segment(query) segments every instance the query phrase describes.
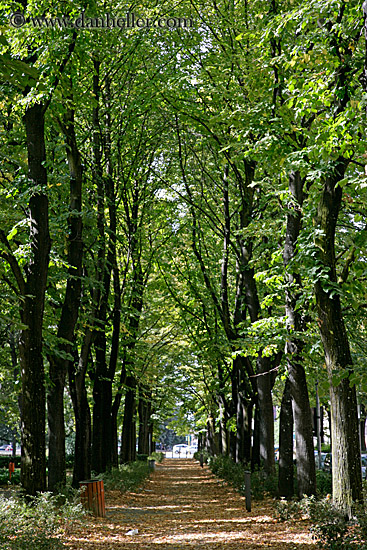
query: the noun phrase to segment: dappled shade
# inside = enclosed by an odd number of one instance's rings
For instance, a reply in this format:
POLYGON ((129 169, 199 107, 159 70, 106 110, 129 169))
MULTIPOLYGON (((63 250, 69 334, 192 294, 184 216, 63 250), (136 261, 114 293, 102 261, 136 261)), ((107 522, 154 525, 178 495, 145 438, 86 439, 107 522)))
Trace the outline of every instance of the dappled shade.
POLYGON ((308 550, 315 547, 308 531, 308 523, 300 520, 280 523, 274 518, 273 501, 269 499, 255 502, 251 513, 246 512, 245 499, 212 475, 208 469, 201 469, 197 462, 190 460, 172 460, 166 459, 139 491, 122 495, 117 491, 106 492, 106 520, 91 520, 90 525, 77 527, 65 542, 70 550, 123 550, 127 549, 156 550, 178 550, 183 548, 236 550, 240 548, 251 550, 263 548, 308 550), (135 528, 139 532, 135 535, 126 535, 135 528))

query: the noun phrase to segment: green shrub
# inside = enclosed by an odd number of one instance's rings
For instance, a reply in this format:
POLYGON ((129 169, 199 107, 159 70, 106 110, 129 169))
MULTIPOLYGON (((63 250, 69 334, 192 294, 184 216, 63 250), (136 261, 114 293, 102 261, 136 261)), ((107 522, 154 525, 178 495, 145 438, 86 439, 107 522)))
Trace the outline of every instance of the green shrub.
POLYGON ((154 451, 148 458, 150 460, 155 460, 156 463, 161 463, 163 460, 165 456, 164 453, 160 452, 158 452, 154 451))
POLYGON ((120 468, 113 468, 110 472, 106 472, 97 476, 98 479, 102 479, 104 482, 104 487, 108 490, 112 490, 116 489, 121 491, 122 493, 131 490, 135 489, 141 485, 149 475, 150 472, 148 462, 136 461, 136 462, 125 464, 118 467, 120 468))
POLYGON ((0 469, 6 469, 8 472, 9 462, 11 461, 15 463, 15 467, 18 468, 20 468, 21 458, 20 456, 17 456, 14 458, 11 456, 0 455, 0 469))
POLYGON ((277 470, 278 466, 276 464, 276 469, 275 474, 269 475, 261 468, 254 471, 251 475, 251 492, 252 496, 255 500, 259 500, 263 499, 266 495, 270 495, 274 497, 278 496, 278 477, 277 470))
POLYGON ((316 472, 316 476, 317 492, 319 496, 325 496, 332 493, 332 477, 331 472, 329 472, 321 470, 317 470, 316 472))
POLYGON ((333 506, 329 497, 319 500, 312 496, 304 498, 301 502, 302 509, 307 513, 313 524, 311 528, 311 532, 314 538, 318 540, 320 547, 326 550, 346 550, 351 547, 349 546, 348 527, 348 518, 340 511, 333 506))
MULTIPOLYGON (((250 468, 240 463, 236 463, 228 456, 220 455, 216 457, 210 456, 208 460, 208 464, 214 475, 226 481, 236 490, 242 494, 245 492, 245 470, 250 468)), ((276 475, 267 476, 263 470, 258 470, 251 473, 251 494, 254 499, 262 499, 266 493, 269 493, 276 497, 278 484, 276 475)))
POLYGON ((200 457, 202 454, 203 458, 203 463, 208 463, 208 461, 211 456, 208 451, 204 449, 205 450, 197 451, 195 452, 193 456, 194 459, 200 462, 200 457))
MULTIPOLYGON (((8 484, 9 482, 9 473, 8 471, 0 470, 0 485, 8 484)), ((13 472, 11 478, 11 484, 17 485, 20 484, 20 470, 18 469, 13 472)))
POLYGON ((137 454, 136 456, 136 460, 139 461, 146 462, 148 459, 148 454, 137 454))
POLYGON ((285 521, 290 519, 300 517, 302 510, 299 501, 295 500, 287 500, 283 497, 276 502, 275 508, 276 512, 276 517, 282 521, 285 521))
POLYGON ((69 469, 73 469, 74 465, 75 458, 73 454, 68 454, 70 455, 66 455, 66 468, 69 469))
POLYGON ((228 456, 220 455, 216 457, 211 456, 208 460, 208 464, 213 474, 222 479, 226 481, 239 492, 243 493, 245 488, 244 479, 244 472, 245 470, 242 464, 236 463, 228 456))
POLYGON ((60 537, 66 526, 77 519, 84 517, 85 513, 78 497, 78 503, 69 501, 60 506, 58 502, 58 498, 50 493, 43 493, 27 502, 22 497, 14 497, 8 498, 0 497, 0 550, 61 550, 64 546, 60 537))

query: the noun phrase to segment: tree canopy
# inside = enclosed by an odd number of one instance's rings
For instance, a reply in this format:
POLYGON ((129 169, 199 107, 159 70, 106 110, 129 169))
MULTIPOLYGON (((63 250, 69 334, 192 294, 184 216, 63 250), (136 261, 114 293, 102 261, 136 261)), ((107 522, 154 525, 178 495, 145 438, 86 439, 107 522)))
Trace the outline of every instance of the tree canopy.
POLYGON ((14 427, 19 409, 22 456, 22 483, 30 495, 46 488, 46 433, 48 450, 48 487, 54 490, 65 481, 65 425, 70 415, 75 439, 74 484, 99 472, 135 458, 137 435, 140 453, 149 453, 161 425, 175 414, 197 432, 213 454, 230 454, 236 461, 264 466, 267 476, 274 472, 274 398, 284 411, 279 471, 293 476, 292 444, 293 422, 296 434, 299 494, 315 492, 315 469, 309 389, 317 382, 323 404, 331 409, 333 452, 333 494, 336 505, 350 513, 353 500, 361 500, 360 444, 357 405, 364 405, 366 392, 366 210, 367 10, 354 0, 266 2, 194 0, 173 5, 163 1, 136 4, 54 3, 26 1, 0 4, 3 21, 1 33, 0 196, 1 361, 0 380, 4 395, 0 404, 3 421, 14 427))

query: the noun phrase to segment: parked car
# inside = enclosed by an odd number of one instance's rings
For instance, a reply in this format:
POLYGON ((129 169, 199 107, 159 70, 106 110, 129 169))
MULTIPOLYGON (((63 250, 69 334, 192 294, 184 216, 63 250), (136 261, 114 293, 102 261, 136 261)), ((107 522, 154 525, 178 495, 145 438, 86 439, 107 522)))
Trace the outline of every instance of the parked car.
POLYGON ((331 472, 332 468, 332 457, 331 453, 326 453, 326 455, 324 458, 322 465, 322 469, 325 471, 331 472))
MULTIPOLYGON (((321 469, 324 470, 325 470, 324 464, 326 459, 326 457, 331 453, 321 452, 321 469)), ((314 452, 315 458, 316 468, 318 468, 318 452, 316 449, 314 452)))
POLYGON ((189 446, 186 444, 178 444, 173 446, 173 454, 177 454, 184 455, 188 454, 189 450, 189 446))
POLYGON ((4 445, 0 446, 0 452, 12 452, 13 450, 12 445, 4 445))

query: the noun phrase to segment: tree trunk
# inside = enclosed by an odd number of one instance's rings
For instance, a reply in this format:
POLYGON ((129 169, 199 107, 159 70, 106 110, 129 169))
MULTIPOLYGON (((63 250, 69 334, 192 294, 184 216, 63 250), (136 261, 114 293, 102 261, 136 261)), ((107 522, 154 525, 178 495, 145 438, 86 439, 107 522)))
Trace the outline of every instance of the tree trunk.
POLYGON ((230 438, 227 426, 228 421, 234 413, 233 408, 233 401, 228 402, 225 395, 226 381, 229 375, 225 376, 224 371, 222 364, 218 361, 218 369, 217 367, 219 387, 217 395, 217 400, 219 408, 219 425, 220 429, 219 450, 220 454, 230 455, 230 438))
POLYGON ((123 463, 133 462, 136 458, 136 422, 135 418, 136 410, 136 380, 132 376, 128 376, 126 382, 127 389, 125 397, 125 402, 122 433, 120 457, 120 462, 123 463))
POLYGON ((98 473, 105 472, 107 468, 111 463, 112 435, 111 417, 112 399, 112 382, 109 377, 106 362, 106 340, 105 333, 98 332, 95 340, 96 360, 96 369, 93 387, 93 399, 94 403, 93 410, 92 469, 98 473))
POLYGON ((100 245, 98 256, 99 271, 102 284, 102 290, 99 297, 98 319, 95 338, 96 364, 93 391, 94 404, 93 411, 92 469, 99 473, 111 469, 114 437, 112 430, 113 423, 112 416, 112 387, 116 369, 118 357, 121 307, 121 294, 119 278, 119 270, 116 257, 117 223, 116 200, 112 172, 111 147, 110 90, 110 79, 106 77, 105 85, 106 93, 106 116, 104 138, 105 168, 107 176, 103 177, 101 164, 102 156, 102 141, 100 132, 99 107, 100 88, 99 81, 99 62, 95 62, 95 73, 93 81, 93 89, 96 100, 96 104, 93 110, 93 140, 94 162, 93 178, 97 188, 97 223, 100 245), (114 305, 112 317, 113 329, 110 357, 107 361, 107 346, 106 331, 108 304, 111 293, 111 280, 113 274, 114 305), (109 213, 109 226, 104 211, 107 205, 109 213), (108 235, 107 245, 105 235, 106 230, 108 235))
MULTIPOLYGON (((297 357, 292 357, 292 360, 287 359, 289 378, 292 393, 293 403, 293 413, 295 429, 296 443, 297 485, 298 489, 298 497, 301 498, 305 495, 311 495, 316 493, 316 474, 313 438, 311 410, 309 404, 309 399, 305 372, 302 366, 297 363, 297 357)), ((287 351, 289 352, 289 346, 287 351)))
POLYGON ((29 179, 30 185, 34 190, 29 203, 31 258, 26 268, 27 278, 25 282, 24 295, 21 307, 21 321, 27 327, 22 329, 20 340, 20 369, 22 376, 22 410, 21 427, 22 435, 21 480, 25 492, 30 496, 46 489, 45 432, 45 407, 46 403, 44 370, 42 344, 42 331, 45 295, 48 271, 50 244, 48 217, 48 198, 45 191, 47 186, 46 160, 44 134, 44 106, 37 103, 27 109, 24 116, 27 142, 29 179))
POLYGON ((254 427, 253 436, 253 440, 251 460, 251 469, 253 472, 256 468, 260 468, 260 417, 258 400, 256 395, 255 404, 254 427))
POLYGON ((316 240, 316 245, 319 249, 319 259, 320 271, 315 284, 315 291, 319 326, 325 354, 325 360, 329 378, 330 389, 332 445, 333 501, 335 506, 346 513, 350 517, 352 513, 352 502, 362 501, 362 487, 356 391, 355 385, 351 385, 350 378, 352 371, 352 361, 347 333, 345 327, 341 308, 340 295, 336 273, 335 244, 335 231, 342 198, 342 189, 338 182, 343 178, 347 164, 342 158, 335 162, 333 172, 326 176, 322 195, 318 207, 318 215, 317 219, 319 231, 316 240))
POLYGON ((48 476, 48 488, 53 491, 66 483, 64 402, 64 390, 69 360, 64 356, 71 353, 75 327, 78 317, 81 292, 82 258, 83 252, 81 207, 82 209, 82 168, 80 154, 77 146, 74 123, 74 114, 73 110, 68 110, 65 116, 63 128, 67 146, 67 153, 70 176, 70 192, 68 225, 69 229, 68 236, 68 249, 67 258, 69 267, 66 291, 57 333, 57 337, 69 342, 60 344, 59 348, 63 355, 49 355, 50 368, 49 372, 50 384, 48 395, 48 419, 49 441, 48 476))
POLYGON ((274 414, 272 396, 272 390, 274 383, 273 373, 270 372, 270 363, 269 358, 259 356, 257 362, 258 366, 257 371, 257 384, 258 392, 259 414, 260 457, 263 462, 265 471, 269 476, 275 472, 274 434, 274 414))
POLYGON ((363 404, 360 407, 360 444, 361 452, 364 453, 366 452, 366 440, 365 436, 366 424, 366 408, 363 404))
POLYGON ((150 448, 151 424, 151 415, 152 411, 151 400, 151 395, 149 391, 140 388, 138 405, 139 423, 138 454, 150 454, 150 448))
POLYGON ((294 477, 293 454, 293 415, 292 406, 291 385, 288 377, 285 384, 281 405, 280 416, 279 451, 279 467, 278 492, 280 497, 284 497, 288 499, 293 497, 294 491, 294 477))
MULTIPOLYGON (((18 340, 16 332, 10 330, 9 335, 9 343, 10 347, 11 363, 14 383, 15 382, 16 384, 19 379, 18 356, 17 357, 18 345, 18 340)), ((17 429, 12 430, 12 457, 15 461, 16 457, 17 437, 17 429)), ((21 415, 21 408, 20 404, 21 400, 21 395, 22 394, 18 393, 18 399, 17 399, 19 406, 20 417, 21 415)))
POLYGON ((219 427, 220 431, 219 448, 219 452, 224 455, 228 455, 230 450, 229 447, 229 436, 227 427, 227 423, 229 419, 229 416, 227 412, 225 400, 222 394, 219 394, 217 397, 219 405, 219 427))
POLYGON ((301 208, 304 200, 303 189, 304 181, 300 176, 299 172, 292 172, 289 178, 289 189, 294 201, 289 206, 289 211, 287 218, 286 238, 283 255, 287 284, 285 298, 288 336, 286 346, 287 365, 289 380, 293 401, 293 410, 296 438, 296 450, 298 495, 301 499, 304 494, 309 495, 316 493, 316 473, 313 442, 312 422, 306 377, 302 362, 302 352, 303 344, 301 340, 294 336, 294 332, 300 332, 304 330, 304 323, 297 305, 297 296, 301 281, 299 275, 288 271, 288 265, 296 255, 296 248, 301 226, 302 217, 301 208))
POLYGON ((243 402, 243 398, 242 393, 240 387, 234 391, 237 391, 236 406, 236 441, 235 458, 235 462, 244 462, 245 458, 245 403, 243 402))
POLYGON ((217 435, 215 431, 215 419, 211 413, 211 415, 207 422, 207 440, 210 454, 213 456, 218 456, 218 440, 217 435))
POLYGON ((76 352, 75 362, 69 362, 69 384, 75 419, 75 451, 73 477, 73 486, 78 489, 80 481, 91 479, 91 417, 85 380, 92 338, 92 332, 88 328, 83 341, 80 358, 76 352))

